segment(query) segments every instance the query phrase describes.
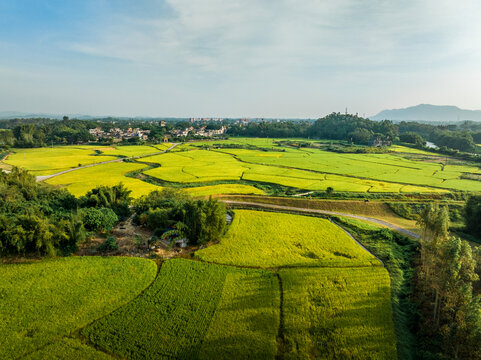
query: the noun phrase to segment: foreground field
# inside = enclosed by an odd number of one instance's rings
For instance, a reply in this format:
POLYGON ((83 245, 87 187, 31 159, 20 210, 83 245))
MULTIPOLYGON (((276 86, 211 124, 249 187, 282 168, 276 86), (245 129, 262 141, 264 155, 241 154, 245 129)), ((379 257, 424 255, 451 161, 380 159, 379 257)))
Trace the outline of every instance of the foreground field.
POLYGON ((359 266, 380 265, 379 261, 361 247, 342 230, 337 226, 324 219, 313 217, 247 210, 237 210, 232 223, 226 236, 218 244, 196 252, 196 257, 205 261, 234 265, 264 267, 263 268, 286 266, 359 266))
MULTIPOLYGON (((22 358, 31 353, 33 358, 42 356, 33 354, 36 350, 69 334, 130 301, 154 280, 156 272, 156 264, 145 259, 129 258, 72 257, 26 264, 0 265, 0 359, 22 358)), ((62 358, 66 357, 62 353, 62 346, 53 346, 62 358)))
POLYGON ((210 359, 273 359, 277 351, 276 337, 279 323, 279 297, 277 280, 271 273, 259 270, 239 269, 216 265, 211 265, 183 259, 175 259, 163 263, 159 276, 152 287, 128 305, 87 327, 82 334, 95 344, 119 355, 135 359, 148 358, 162 359, 166 358, 189 359, 195 358, 210 359))
POLYGON ((285 359, 395 359, 397 355, 390 294, 390 281, 387 271, 380 267, 364 267, 366 268, 334 269, 290 269, 280 270, 284 293, 284 335, 285 359))

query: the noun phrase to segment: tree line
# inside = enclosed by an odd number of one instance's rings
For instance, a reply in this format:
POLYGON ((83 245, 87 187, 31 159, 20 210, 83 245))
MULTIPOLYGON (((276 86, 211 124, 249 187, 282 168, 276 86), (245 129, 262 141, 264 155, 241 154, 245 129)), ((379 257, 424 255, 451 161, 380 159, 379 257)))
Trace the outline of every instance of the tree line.
POLYGON ((60 189, 50 185, 36 182, 35 177, 15 167, 10 173, 0 172, 0 255, 43 256, 67 255, 76 251, 78 247, 88 236, 98 232, 107 232, 120 221, 132 215, 132 210, 139 224, 149 227, 160 235, 170 231, 170 235, 184 236, 190 244, 202 244, 219 239, 224 230, 226 213, 225 207, 215 200, 193 200, 183 193, 168 190, 156 191, 133 202, 130 192, 123 184, 112 186, 100 186, 91 190, 84 196, 77 198, 64 189, 60 189))
POLYGON ((447 207, 440 207, 436 204, 431 204, 422 211, 419 222, 422 230, 422 237, 420 243, 420 257, 419 264, 416 270, 416 294, 419 305, 420 319, 419 341, 421 357, 431 359, 481 359, 481 297, 474 294, 473 285, 479 279, 476 255, 467 241, 451 236, 449 232, 449 216, 447 207))

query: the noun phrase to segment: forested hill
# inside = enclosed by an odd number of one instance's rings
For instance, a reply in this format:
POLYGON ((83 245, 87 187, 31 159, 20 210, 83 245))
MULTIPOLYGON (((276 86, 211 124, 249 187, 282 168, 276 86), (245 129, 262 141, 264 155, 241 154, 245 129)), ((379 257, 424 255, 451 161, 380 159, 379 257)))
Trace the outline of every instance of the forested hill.
POLYGON ((421 104, 416 106, 400 109, 384 110, 376 115, 370 117, 371 120, 413 121, 428 121, 447 122, 464 121, 468 120, 475 121, 481 121, 481 110, 467 110, 461 109, 455 106, 442 106, 425 104, 421 104))

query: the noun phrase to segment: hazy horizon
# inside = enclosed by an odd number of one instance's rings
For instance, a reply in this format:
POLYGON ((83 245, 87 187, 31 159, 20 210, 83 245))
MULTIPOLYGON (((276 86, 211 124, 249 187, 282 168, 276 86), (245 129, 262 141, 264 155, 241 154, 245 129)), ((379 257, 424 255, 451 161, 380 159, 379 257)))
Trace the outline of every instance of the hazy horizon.
POLYGON ((188 0, 144 1, 137 3, 107 0, 78 2, 5 0, 0 5, 0 48, 3 55, 0 59, 0 111, 16 111, 29 113, 82 114, 95 116, 156 117, 209 117, 317 118, 332 112, 348 112, 371 116, 385 109, 403 108, 423 103, 453 105, 466 109, 481 109, 477 95, 481 90, 481 46, 474 41, 481 35, 481 25, 477 17, 481 9, 481 3, 471 0, 458 4, 447 1, 363 2, 352 0, 334 2, 307 0, 301 3, 290 0, 276 2, 251 0, 231 2, 209 0, 202 3, 188 0))

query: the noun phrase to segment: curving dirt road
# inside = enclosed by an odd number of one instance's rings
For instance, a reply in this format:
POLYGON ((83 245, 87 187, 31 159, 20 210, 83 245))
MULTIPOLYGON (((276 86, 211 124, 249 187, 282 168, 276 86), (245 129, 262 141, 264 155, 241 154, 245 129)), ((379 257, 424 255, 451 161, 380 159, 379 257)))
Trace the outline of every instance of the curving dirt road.
POLYGON ((219 200, 227 204, 251 206, 265 208, 281 210, 293 211, 320 214, 349 217, 352 218, 372 222, 384 226, 408 236, 416 238, 420 238, 419 234, 417 234, 409 230, 402 228, 398 226, 379 219, 364 216, 325 210, 311 209, 278 205, 261 203, 240 201, 226 200, 219 200))
POLYGON ((173 143, 172 146, 167 149, 163 151, 147 154, 129 157, 127 158, 121 158, 102 162, 86 165, 66 170, 54 174, 41 176, 36 176, 36 180, 38 181, 42 181, 73 171, 85 168, 101 165, 110 163, 121 162, 125 160, 132 159, 138 159, 162 154, 168 151, 169 151, 179 144, 180 143, 173 143))

